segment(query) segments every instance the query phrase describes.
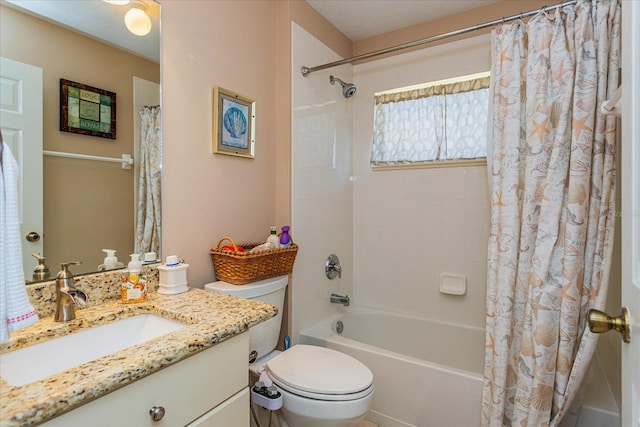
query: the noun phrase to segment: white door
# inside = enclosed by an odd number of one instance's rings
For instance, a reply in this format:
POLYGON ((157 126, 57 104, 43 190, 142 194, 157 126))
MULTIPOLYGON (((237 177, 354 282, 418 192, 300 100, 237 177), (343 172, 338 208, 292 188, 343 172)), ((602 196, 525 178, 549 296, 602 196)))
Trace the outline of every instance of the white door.
POLYGON ((17 161, 20 173, 19 182, 19 211, 21 228, 23 261, 26 280, 31 280, 37 261, 31 254, 37 252, 43 254, 43 184, 42 161, 43 133, 43 74, 40 68, 2 57, 0 61, 0 128, 3 139, 8 145, 17 161))
POLYGON ((629 0, 622 2, 622 42, 623 92, 622 115, 622 153, 621 157, 622 180, 622 303, 629 308, 631 322, 631 343, 622 343, 622 426, 640 427, 640 28, 637 24, 640 20, 640 2, 629 0))

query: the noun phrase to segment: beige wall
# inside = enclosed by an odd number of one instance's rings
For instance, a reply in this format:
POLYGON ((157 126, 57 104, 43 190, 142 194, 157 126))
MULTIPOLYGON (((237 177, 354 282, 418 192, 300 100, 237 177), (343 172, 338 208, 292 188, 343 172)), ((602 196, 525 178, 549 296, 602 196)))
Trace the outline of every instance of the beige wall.
POLYGON ((177 254, 190 263, 188 278, 191 286, 200 287, 215 279, 209 251, 222 236, 232 236, 237 242, 265 240, 270 225, 282 226, 290 222, 290 162, 291 94, 290 23, 292 19, 304 20, 318 32, 330 34, 334 45, 343 50, 350 51, 349 43, 303 1, 168 1, 162 3, 162 33, 163 171, 163 251, 164 255, 177 254), (213 89, 216 85, 256 99, 256 147, 254 160, 211 154, 213 89), (198 28, 197 32, 184 29, 198 28))
MULTIPOLYGON (((159 65, 4 6, 0 6, 0 24, 1 56, 43 68, 43 142, 45 150, 50 150, 120 158, 123 153, 133 154, 133 75, 159 83, 160 72, 159 65), (66 79, 115 92, 117 97, 117 138, 114 140, 59 131, 59 78, 66 79)), ((101 248, 116 249, 120 260, 126 262, 133 249, 133 170, 125 171, 117 164, 44 156, 44 245, 47 263, 54 274, 58 271, 60 262, 82 260, 83 266, 74 268, 73 272, 94 271, 104 258, 101 248)))
POLYGON ((253 242, 266 239, 271 225, 275 225, 276 197, 276 169, 286 167, 288 159, 276 158, 277 80, 277 13, 273 3, 262 1, 162 1, 162 41, 163 165, 163 255, 177 254, 190 264, 188 279, 191 286, 200 287, 215 279, 209 251, 222 236, 231 236, 238 242, 253 242), (212 153, 212 116, 213 90, 216 85, 252 98, 256 103, 255 159, 248 159, 212 153))

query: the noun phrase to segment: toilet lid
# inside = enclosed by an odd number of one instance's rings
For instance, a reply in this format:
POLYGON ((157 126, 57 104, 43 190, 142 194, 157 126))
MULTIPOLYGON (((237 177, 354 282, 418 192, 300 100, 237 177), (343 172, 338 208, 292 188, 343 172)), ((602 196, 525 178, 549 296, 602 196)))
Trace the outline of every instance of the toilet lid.
MULTIPOLYGON (((328 348, 298 344, 292 347, 271 360, 265 365, 268 373, 272 380, 292 392, 304 395, 350 395, 353 400, 361 394, 366 395, 371 392, 373 381, 373 374, 364 364, 350 356, 328 348)), ((336 400, 328 398, 327 400, 336 400)))

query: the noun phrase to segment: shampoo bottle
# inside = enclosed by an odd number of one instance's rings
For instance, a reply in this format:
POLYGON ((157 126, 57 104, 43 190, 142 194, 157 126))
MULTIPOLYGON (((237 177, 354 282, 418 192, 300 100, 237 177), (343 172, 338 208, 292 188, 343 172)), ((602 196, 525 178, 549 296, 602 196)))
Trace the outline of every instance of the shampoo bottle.
POLYGON ((139 254, 130 254, 131 259, 128 264, 128 268, 122 276, 121 299, 123 303, 133 303, 145 301, 146 299, 147 288, 146 283, 146 276, 142 274, 141 270, 142 264, 139 254))
POLYGON ((280 247, 280 240, 277 234, 277 230, 275 226, 271 226, 270 229, 270 234, 267 239, 266 242, 270 247, 276 249, 280 247))

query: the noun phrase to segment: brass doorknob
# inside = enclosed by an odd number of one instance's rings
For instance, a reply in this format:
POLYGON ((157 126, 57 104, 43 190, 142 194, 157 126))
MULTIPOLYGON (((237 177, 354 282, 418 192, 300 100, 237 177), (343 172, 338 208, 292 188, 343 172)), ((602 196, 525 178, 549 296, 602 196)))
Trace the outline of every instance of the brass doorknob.
POLYGON ((620 315, 616 317, 612 317, 601 311, 593 309, 589 310, 588 317, 589 330, 594 333, 602 333, 613 329, 620 333, 624 342, 629 344, 630 340, 630 327, 629 312, 627 308, 623 307, 620 315))
POLYGON ((26 235, 26 240, 30 242, 35 242, 39 241, 40 237, 40 235, 36 232, 32 232, 34 231, 30 232, 26 235))

